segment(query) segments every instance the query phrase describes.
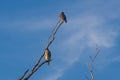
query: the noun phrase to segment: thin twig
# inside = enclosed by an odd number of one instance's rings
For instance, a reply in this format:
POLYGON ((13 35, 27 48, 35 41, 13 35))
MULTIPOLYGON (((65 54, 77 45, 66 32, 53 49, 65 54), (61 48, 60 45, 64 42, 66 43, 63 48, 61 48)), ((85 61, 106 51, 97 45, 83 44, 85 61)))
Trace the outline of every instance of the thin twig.
POLYGON ((96 58, 100 52, 100 51, 97 47, 96 49, 96 53, 94 57, 90 56, 89 55, 90 60, 91 60, 89 65, 88 66, 89 71, 91 78, 91 80, 94 80, 93 68, 94 62, 96 58))
POLYGON ((93 71, 91 67, 89 67, 89 71, 91 76, 91 79, 94 80, 94 76, 93 71))
POLYGON ((50 36, 49 35, 48 41, 48 43, 50 39, 56 29, 59 24, 61 20, 59 20, 55 27, 53 29, 50 36))
MULTIPOLYGON (((48 62, 49 61, 45 61, 40 64, 38 66, 34 71, 35 72, 44 64, 48 62)), ((50 59, 49 63, 51 61, 50 59)))
POLYGON ((33 68, 32 71, 34 71, 34 70, 39 64, 41 60, 44 56, 44 52, 40 57, 39 59, 33 68))
POLYGON ((100 51, 97 47, 96 50, 96 55, 94 56, 93 61, 94 62, 96 58, 100 52, 100 51))
POLYGON ((49 61, 45 61, 40 64, 32 71, 30 73, 24 80, 28 80, 40 67, 44 64, 48 62, 49 61))
POLYGON ((48 48, 54 40, 55 35, 58 30, 59 29, 63 22, 64 21, 59 21, 54 29, 53 28, 52 34, 51 34, 48 42, 46 48, 48 48))
POLYGON ((22 80, 25 76, 29 70, 28 68, 24 73, 19 79, 20 80, 22 80))

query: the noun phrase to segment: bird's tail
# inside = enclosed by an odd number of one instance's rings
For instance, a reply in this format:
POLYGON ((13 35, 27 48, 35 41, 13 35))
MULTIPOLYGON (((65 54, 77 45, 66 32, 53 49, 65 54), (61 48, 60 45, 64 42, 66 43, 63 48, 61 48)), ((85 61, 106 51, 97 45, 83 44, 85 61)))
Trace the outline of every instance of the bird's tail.
POLYGON ((50 65, 50 62, 48 62, 48 65, 50 65))

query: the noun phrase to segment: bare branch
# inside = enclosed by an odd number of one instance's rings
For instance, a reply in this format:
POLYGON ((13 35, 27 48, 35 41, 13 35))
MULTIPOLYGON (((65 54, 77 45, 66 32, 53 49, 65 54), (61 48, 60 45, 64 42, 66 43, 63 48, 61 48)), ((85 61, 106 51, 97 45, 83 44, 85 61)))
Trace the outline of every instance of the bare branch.
POLYGON ((96 58, 100 52, 100 51, 97 47, 96 49, 96 53, 93 59, 93 63, 94 62, 96 58))
POLYGON ((91 76, 91 79, 94 80, 94 76, 93 71, 91 67, 89 67, 89 71, 91 76))
MULTIPOLYGON (((35 72, 44 64, 48 62, 49 61, 45 61, 40 64, 38 66, 34 71, 35 72)), ((51 60, 50 59, 50 61, 51 61, 51 60)))
POLYGON ((22 80, 25 76, 29 70, 28 68, 24 73, 19 79, 20 80, 22 80))
POLYGON ((40 64, 32 71, 30 73, 24 80, 28 80, 40 67, 44 64, 48 62, 49 61, 45 61, 40 64))
POLYGON ((49 40, 47 44, 46 48, 48 48, 54 40, 56 32, 57 32, 60 27, 63 23, 63 21, 58 21, 57 25, 56 26, 53 30, 51 36, 50 34, 49 40))
MULTIPOLYGON (((47 45, 45 49, 49 47, 54 40, 54 37, 57 31, 63 22, 61 22, 59 21, 54 29, 53 28, 52 34, 49 39, 50 39, 52 40, 48 41, 47 45)), ((40 57, 35 66, 33 67, 32 71, 34 71, 34 70, 39 64, 44 55, 44 52, 40 57)))
POLYGON ((34 70, 39 64, 41 60, 44 56, 44 52, 40 57, 39 59, 33 68, 32 71, 34 71, 34 70))
POLYGON ((93 60, 92 56, 89 56, 89 57, 91 61, 92 63, 93 61, 93 60))
POLYGON ((50 37, 49 35, 48 41, 48 43, 50 39, 56 29, 60 22, 60 19, 52 31, 50 37))
POLYGON ((89 55, 90 61, 90 63, 88 65, 89 72, 91 77, 91 80, 94 80, 93 68, 94 62, 100 51, 97 46, 96 51, 96 53, 94 57, 90 56, 89 55))
MULTIPOLYGON (((44 53, 40 56, 40 58, 38 59, 37 63, 33 67, 30 73, 28 74, 28 76, 25 78, 24 77, 28 71, 25 72, 22 77, 19 80, 28 80, 43 64, 47 63, 48 61, 45 61, 40 64, 40 62, 44 56, 44 53)), ((55 27, 52 32, 51 35, 50 35, 49 40, 48 39, 47 46, 45 47, 45 49, 48 48, 52 43, 54 41, 55 35, 60 27, 62 25, 64 21, 62 21, 60 20, 60 21, 58 21, 57 25, 55 27)), ((44 51, 45 52, 45 51, 44 51)))
POLYGON ((94 77, 92 69, 90 72, 92 80, 94 80, 94 77))
MULTIPOLYGON (((60 21, 57 23, 56 27, 53 29, 52 33, 49 38, 50 41, 49 40, 45 49, 48 48, 54 40, 54 36, 55 36, 55 34, 62 23, 62 22, 60 23, 60 21), (60 23, 60 24, 59 24, 60 23), (55 32, 54 31, 55 31, 55 32), (53 32, 54 32, 54 33, 53 32), (51 39, 51 40, 50 39, 51 39)), ((43 57, 44 55, 44 53, 40 57, 35 66, 33 67, 32 72, 38 65, 43 57)))

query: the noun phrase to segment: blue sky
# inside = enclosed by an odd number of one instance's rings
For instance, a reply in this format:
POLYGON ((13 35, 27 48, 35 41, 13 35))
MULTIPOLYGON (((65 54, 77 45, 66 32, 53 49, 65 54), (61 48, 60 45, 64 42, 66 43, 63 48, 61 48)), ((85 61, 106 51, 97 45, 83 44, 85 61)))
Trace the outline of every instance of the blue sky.
POLYGON ((44 50, 46 43, 51 32, 53 28, 59 20, 59 12, 64 11, 66 15, 68 20, 67 24, 64 23, 59 30, 52 45, 50 47, 52 54, 52 61, 50 66, 45 65, 38 70, 31 78, 30 80, 85 80, 85 75, 90 76, 88 71, 87 64, 89 61, 89 55, 95 55, 95 49, 97 44, 100 49, 100 53, 95 62, 94 67, 95 80, 119 80, 120 68, 120 31, 120 5, 120 1, 118 0, 61 0, 55 0, 57 1, 49 0, 43 0, 45 1, 39 0, 6 0, 2 1, 0 1, 0 66, 1 64, 0 71, 0 80, 15 80, 19 78, 26 69, 31 69, 37 60, 44 50))

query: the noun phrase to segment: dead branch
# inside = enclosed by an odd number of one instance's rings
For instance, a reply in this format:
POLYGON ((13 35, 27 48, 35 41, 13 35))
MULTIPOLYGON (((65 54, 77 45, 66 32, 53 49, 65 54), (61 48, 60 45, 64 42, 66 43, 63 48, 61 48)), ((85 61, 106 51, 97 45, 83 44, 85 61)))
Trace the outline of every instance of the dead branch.
POLYGON ((22 80, 25 76, 29 70, 28 68, 24 73, 19 79, 20 80, 22 80))
MULTIPOLYGON (((42 60, 43 57, 44 57, 44 53, 40 57, 34 66, 33 67, 29 74, 26 76, 26 74, 28 73, 28 71, 25 71, 21 78, 21 76, 19 80, 28 80, 42 65, 48 62, 48 61, 44 61, 44 62, 40 63, 40 61, 42 60), (26 76, 26 77, 25 76, 26 76), (25 78, 24 78, 25 77, 25 78)), ((48 41, 48 39, 47 46, 45 47, 45 49, 48 48, 52 43, 54 41, 55 35, 58 30, 64 21, 63 20, 58 21, 57 25, 55 27, 53 30, 50 36, 48 41)), ((45 50, 44 51, 45 52, 45 50)), ((50 60, 51 61, 51 60, 50 60)))
POLYGON ((93 68, 89 66, 90 67, 88 67, 91 78, 91 80, 94 80, 93 68))
POLYGON ((37 66, 34 70, 33 69, 30 73, 24 80, 28 80, 40 67, 44 64, 48 62, 49 61, 45 61, 43 62, 37 66))
POLYGON ((53 30, 51 34, 47 45, 46 48, 48 48, 54 40, 56 32, 57 32, 61 25, 62 25, 63 21, 58 21, 58 24, 56 26, 53 30))
POLYGON ((89 72, 91 77, 91 80, 94 80, 93 68, 94 64, 96 58, 100 52, 100 51, 97 47, 96 50, 95 56, 91 57, 93 56, 89 56, 90 60, 90 63, 88 65, 89 72))

